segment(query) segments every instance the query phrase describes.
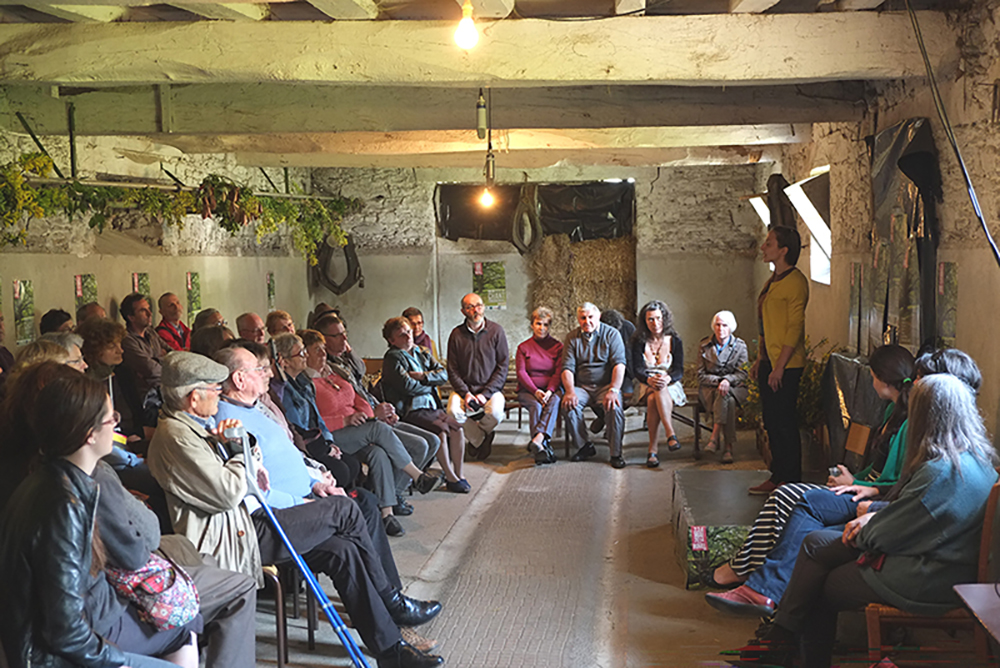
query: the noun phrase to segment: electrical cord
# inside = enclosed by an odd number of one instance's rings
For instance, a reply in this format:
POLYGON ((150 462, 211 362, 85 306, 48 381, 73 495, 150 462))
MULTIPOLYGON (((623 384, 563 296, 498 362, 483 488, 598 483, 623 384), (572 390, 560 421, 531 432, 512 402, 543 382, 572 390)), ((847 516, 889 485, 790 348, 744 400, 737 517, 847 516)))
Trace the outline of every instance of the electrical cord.
POLYGON ((967 191, 975 213, 989 244, 996 262, 1000 267, 1000 253, 985 220, 970 176, 960 150, 941 97, 926 49, 916 14, 909 0, 904 0, 924 63, 935 107, 944 128, 945 134, 952 148, 957 160, 966 185, 967 191))

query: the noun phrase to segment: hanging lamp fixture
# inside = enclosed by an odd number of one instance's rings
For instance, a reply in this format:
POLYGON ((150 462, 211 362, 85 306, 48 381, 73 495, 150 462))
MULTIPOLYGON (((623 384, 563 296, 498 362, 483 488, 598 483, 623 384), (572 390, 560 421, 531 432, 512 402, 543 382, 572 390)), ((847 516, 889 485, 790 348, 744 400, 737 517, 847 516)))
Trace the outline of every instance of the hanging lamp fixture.
POLYGON ((462 17, 454 34, 455 43, 461 48, 468 51, 477 45, 479 37, 478 32, 472 18, 473 7, 470 0, 464 0, 462 7, 462 17))

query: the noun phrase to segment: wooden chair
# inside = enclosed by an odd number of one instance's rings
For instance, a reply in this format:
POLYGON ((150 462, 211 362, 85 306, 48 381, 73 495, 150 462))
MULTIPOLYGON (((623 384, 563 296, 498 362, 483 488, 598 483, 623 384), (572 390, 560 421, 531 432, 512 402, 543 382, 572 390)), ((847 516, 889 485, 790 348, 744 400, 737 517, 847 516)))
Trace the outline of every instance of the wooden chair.
POLYGON ((285 613, 285 607, 284 588, 282 582, 282 578, 277 566, 271 565, 265 565, 262 570, 266 580, 274 586, 276 626, 277 668, 284 668, 288 660, 287 624, 285 613))
MULTIPOLYGON (((975 652, 978 661, 985 665, 989 657, 989 645, 985 630, 965 608, 958 608, 938 617, 913 615, 888 605, 873 603, 865 608, 868 635, 869 661, 879 662, 887 649, 891 651, 892 647, 882 648, 882 630, 884 625, 910 626, 922 628, 958 629, 973 629, 975 652)), ((998 499, 1000 499, 1000 482, 993 486, 987 502, 980 547, 977 578, 979 583, 990 582, 990 572, 992 544, 998 499)))

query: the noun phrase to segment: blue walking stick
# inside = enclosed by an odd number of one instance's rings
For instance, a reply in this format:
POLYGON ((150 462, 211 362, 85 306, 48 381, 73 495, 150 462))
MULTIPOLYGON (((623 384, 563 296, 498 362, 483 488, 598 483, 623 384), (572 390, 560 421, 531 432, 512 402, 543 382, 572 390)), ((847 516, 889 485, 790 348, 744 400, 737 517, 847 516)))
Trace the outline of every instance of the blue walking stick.
POLYGON ((326 616, 336 634, 346 649, 351 660, 356 668, 371 668, 354 639, 348 631, 345 624, 311 570, 296 550, 266 500, 256 481, 255 463, 245 438, 246 433, 243 427, 226 429, 224 436, 228 439, 237 440, 244 444, 244 456, 248 490, 260 503, 269 520, 285 546, 326 616))

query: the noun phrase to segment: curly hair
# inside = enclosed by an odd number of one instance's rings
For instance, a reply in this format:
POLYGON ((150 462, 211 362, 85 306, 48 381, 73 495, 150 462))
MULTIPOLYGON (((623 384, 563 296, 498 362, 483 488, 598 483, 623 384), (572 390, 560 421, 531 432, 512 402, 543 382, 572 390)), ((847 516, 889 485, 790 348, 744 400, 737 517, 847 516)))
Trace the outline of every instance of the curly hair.
POLYGON ((666 303, 659 300, 652 300, 643 306, 640 310, 635 333, 632 337, 637 337, 644 341, 650 340, 653 336, 648 327, 646 320, 647 313, 658 309, 662 315, 663 321, 663 335, 677 336, 674 326, 672 313, 666 303))
POLYGON ((77 332, 83 339, 82 351, 85 359, 89 365, 95 364, 103 350, 108 347, 121 342, 126 334, 126 328, 120 323, 104 319, 92 318, 79 324, 77 332))

